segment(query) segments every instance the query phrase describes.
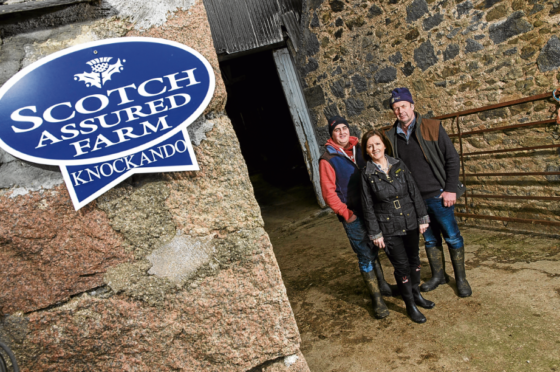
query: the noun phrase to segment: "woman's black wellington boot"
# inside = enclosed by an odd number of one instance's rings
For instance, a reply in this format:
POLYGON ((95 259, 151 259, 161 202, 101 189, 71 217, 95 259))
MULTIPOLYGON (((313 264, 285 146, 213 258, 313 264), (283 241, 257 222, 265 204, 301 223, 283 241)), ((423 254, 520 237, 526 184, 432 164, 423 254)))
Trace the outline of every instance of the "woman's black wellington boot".
POLYGON ((367 273, 361 271, 361 273, 369 293, 372 300, 373 310, 375 318, 382 319, 389 316, 389 311, 386 305, 380 292, 378 284, 377 279, 373 270, 367 273))
POLYGON ((407 313, 411 320, 417 323, 426 323, 426 317, 420 312, 416 306, 412 292, 412 286, 410 281, 408 277, 402 278, 395 277, 398 285, 404 302, 405 302, 406 308, 407 313))
POLYGON ((426 248, 426 253, 428 258, 432 273, 432 278, 426 281, 419 287, 422 292, 428 292, 433 290, 437 288, 440 284, 444 284, 449 282, 449 276, 445 272, 445 262, 442 245, 434 247, 426 248))
POLYGON ((472 295, 472 291, 470 286, 466 278, 466 274, 464 262, 464 247, 461 247, 457 249, 449 249, 453 267, 455 275, 455 280, 457 285, 458 293, 459 297, 468 297, 472 295))
POLYGON ((424 298, 421 294, 419 286, 420 280, 420 267, 416 268, 411 268, 411 282, 412 290, 414 301, 416 305, 426 309, 432 309, 435 305, 435 303, 424 298))
POLYGON ((391 285, 387 283, 384 277, 383 270, 378 257, 373 261, 373 268, 377 279, 380 292, 384 296, 396 296, 400 295, 398 288, 399 287, 395 285, 391 285))

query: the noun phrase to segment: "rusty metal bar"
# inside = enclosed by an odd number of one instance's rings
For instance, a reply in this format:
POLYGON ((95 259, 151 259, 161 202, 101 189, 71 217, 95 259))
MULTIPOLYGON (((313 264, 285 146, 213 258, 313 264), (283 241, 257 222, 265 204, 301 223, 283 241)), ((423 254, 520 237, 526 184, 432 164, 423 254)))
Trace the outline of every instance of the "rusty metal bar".
POLYGON ((464 154, 465 156, 476 155, 489 154, 502 153, 518 151, 523 151, 534 150, 545 149, 560 148, 560 143, 555 145, 538 146, 534 147, 518 148, 501 150, 485 151, 472 152, 464 154))
POLYGON ((528 219, 511 218, 507 217, 491 216, 480 215, 464 213, 455 213, 456 216, 461 217, 480 219, 495 220, 499 221, 514 222, 526 223, 535 224, 539 224, 553 226, 560 226, 560 222, 544 220, 528 219))
MULTIPOLYGON (((497 131, 506 130, 519 128, 539 125, 546 124, 556 123, 556 119, 549 119, 549 120, 520 124, 498 127, 472 131, 463 133, 463 136, 476 134, 497 131)), ((449 137, 456 137, 459 135, 455 134, 450 134, 449 137)))
POLYGON ((560 172, 525 172, 527 173, 521 172, 517 172, 519 173, 476 173, 466 174, 466 176, 527 176, 542 175, 546 176, 547 175, 560 175, 560 172))
POLYGON ((470 197, 473 198, 488 198, 503 199, 526 200, 533 200, 556 201, 560 201, 560 197, 556 197, 536 196, 524 196, 502 195, 491 195, 477 194, 473 194, 472 191, 470 197))
POLYGON ((463 116, 471 114, 490 110, 498 108, 510 106, 523 103, 528 102, 534 101, 542 99, 549 98, 552 96, 552 92, 532 96, 520 99, 487 106, 480 108, 463 111, 455 113, 438 116, 432 119, 439 119, 439 120, 451 118, 458 116, 463 116))

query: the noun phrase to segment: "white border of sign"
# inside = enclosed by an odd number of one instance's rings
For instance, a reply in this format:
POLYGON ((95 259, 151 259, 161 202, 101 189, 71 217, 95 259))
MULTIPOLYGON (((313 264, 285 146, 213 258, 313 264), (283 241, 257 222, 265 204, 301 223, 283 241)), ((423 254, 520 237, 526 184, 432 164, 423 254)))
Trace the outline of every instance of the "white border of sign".
MULTIPOLYGON (((187 51, 201 60, 207 69, 210 82, 208 92, 205 98, 197 110, 187 119, 171 131, 160 137, 148 143, 122 152, 101 157, 76 160, 57 160, 40 158, 25 154, 13 149, 0 139, 0 146, 9 153, 14 156, 27 161, 40 164, 55 165, 61 166, 68 165, 84 165, 104 162, 124 157, 144 150, 152 147, 160 143, 177 134, 191 124, 201 115, 212 100, 215 88, 215 76, 213 68, 207 60, 200 53, 185 45, 172 41, 162 39, 143 37, 126 37, 122 38, 115 38, 81 44, 73 47, 68 48, 45 57, 21 70, 0 88, 0 100, 11 87, 27 74, 43 65, 60 57, 83 49, 109 44, 129 42, 149 42, 170 45, 187 51)), ((152 173, 161 171, 155 171, 153 172, 141 172, 144 173, 152 173)), ((156 168, 149 168, 152 170, 156 168)))

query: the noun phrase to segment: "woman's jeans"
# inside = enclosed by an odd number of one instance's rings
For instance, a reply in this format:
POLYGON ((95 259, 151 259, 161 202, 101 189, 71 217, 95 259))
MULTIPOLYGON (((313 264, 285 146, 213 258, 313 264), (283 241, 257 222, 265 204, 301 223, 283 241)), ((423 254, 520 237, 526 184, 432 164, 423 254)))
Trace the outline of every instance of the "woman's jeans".
POLYGON ((430 225, 424 234, 425 246, 427 248, 442 246, 442 235, 450 249, 457 249, 463 247, 463 239, 460 233, 459 228, 454 215, 455 206, 449 207, 445 207, 443 204, 443 198, 435 197, 434 198, 424 199, 430 219, 430 225))
POLYGON ((410 272, 417 269, 420 265, 419 252, 419 233, 418 229, 413 230, 407 231, 406 235, 384 237, 384 242, 386 246, 385 251, 395 270, 395 277, 400 279, 404 284, 410 276, 410 272))
POLYGON ((358 258, 360 271, 365 272, 371 272, 373 269, 373 262, 378 256, 378 247, 375 247, 369 238, 364 221, 360 217, 356 216, 356 220, 351 223, 346 222, 342 222, 352 248, 357 255, 358 258))

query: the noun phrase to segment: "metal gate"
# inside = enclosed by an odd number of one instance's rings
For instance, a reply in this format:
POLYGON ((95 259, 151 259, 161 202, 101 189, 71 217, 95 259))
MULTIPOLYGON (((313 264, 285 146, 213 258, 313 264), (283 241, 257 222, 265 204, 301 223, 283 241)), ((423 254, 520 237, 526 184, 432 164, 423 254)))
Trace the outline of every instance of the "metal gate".
POLYGON ((560 144, 555 144, 539 146, 504 149, 487 151, 463 152, 463 141, 464 137, 479 135, 484 133, 523 128, 540 126, 555 123, 556 119, 531 122, 463 132, 461 128, 461 117, 490 110, 517 105, 524 103, 541 100, 553 97, 553 92, 549 92, 520 99, 469 110, 439 116, 434 118, 440 120, 451 119, 456 126, 457 133, 448 135, 452 138, 456 137, 459 141, 461 165, 461 174, 463 183, 467 186, 467 192, 464 193, 465 213, 456 212, 456 216, 462 217, 509 222, 515 222, 546 225, 553 226, 560 226, 560 222, 547 220, 512 218, 508 217, 484 215, 473 213, 470 210, 469 199, 482 198, 512 200, 521 200, 560 201, 560 197, 551 195, 543 196, 530 196, 496 195, 474 193, 473 190, 468 188, 468 178, 477 177, 502 177, 525 176, 556 176, 560 175, 560 171, 540 172, 511 172, 489 173, 465 173, 465 162, 476 156, 483 155, 509 153, 536 150, 551 149, 560 148, 560 144))

